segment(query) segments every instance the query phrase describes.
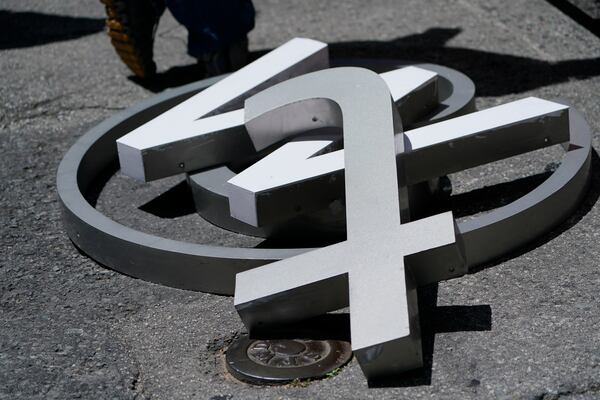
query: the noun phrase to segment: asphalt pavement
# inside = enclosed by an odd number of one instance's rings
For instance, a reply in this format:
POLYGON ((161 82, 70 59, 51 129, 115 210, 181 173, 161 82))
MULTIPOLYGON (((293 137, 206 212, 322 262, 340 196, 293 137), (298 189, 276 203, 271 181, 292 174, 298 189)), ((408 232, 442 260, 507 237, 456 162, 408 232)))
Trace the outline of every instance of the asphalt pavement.
MULTIPOLYGON (((110 116, 158 92, 197 79, 194 60, 186 55, 186 32, 167 12, 158 29, 155 48, 160 80, 147 86, 132 78, 114 52, 103 29, 104 7, 96 0, 3 0, 0 6, 0 314, 0 399, 271 399, 464 398, 585 399, 600 398, 600 204, 600 162, 594 153, 591 190, 573 216, 536 242, 467 276, 420 290, 426 367, 383 387, 368 387, 355 359, 332 377, 299 385, 259 387, 238 382, 224 371, 223 350, 244 330, 230 297, 184 291, 146 282, 106 269, 76 250, 63 231, 54 175, 62 156, 82 133, 110 116)), ((249 37, 251 50, 257 53, 274 48, 296 35, 329 42, 333 57, 397 58, 442 64, 465 72, 476 84, 478 109, 529 96, 565 99, 582 112, 594 131, 593 146, 600 149, 600 39, 544 0, 488 1, 484 0, 330 1, 296 1, 256 0, 257 22, 249 37)), ((100 194, 97 207, 119 222, 166 237, 203 243, 255 246, 257 241, 212 227, 194 214, 185 188, 170 196, 164 194, 183 180, 182 176, 144 185, 116 173, 100 194), (152 203, 161 194, 164 202, 152 203)), ((481 202, 481 207, 496 206, 526 192, 560 161, 560 152, 554 147, 450 175, 459 209, 472 207, 471 200, 481 202), (499 190, 485 189, 502 183, 499 190)))

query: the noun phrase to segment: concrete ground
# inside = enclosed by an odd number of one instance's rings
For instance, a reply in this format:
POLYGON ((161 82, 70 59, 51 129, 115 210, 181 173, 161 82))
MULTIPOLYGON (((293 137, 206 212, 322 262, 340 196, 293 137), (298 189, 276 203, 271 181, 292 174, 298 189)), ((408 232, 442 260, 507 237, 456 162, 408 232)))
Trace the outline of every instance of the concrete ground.
MULTIPOLYGON (((169 399, 321 398, 325 399, 408 398, 600 399, 600 205, 595 204, 600 192, 600 165, 595 155, 591 191, 573 217, 535 243, 501 261, 466 276, 420 290, 426 367, 385 387, 368 387, 355 359, 334 377, 301 385, 257 387, 239 383, 224 372, 221 353, 243 327, 233 307, 232 298, 178 290, 137 280, 104 268, 76 250, 63 230, 55 189, 55 172, 63 154, 86 129, 164 88, 194 80, 192 61, 185 53, 185 31, 166 13, 157 34, 156 57, 161 73, 160 83, 146 89, 131 79, 103 34, 103 9, 97 0, 2 0, 0 15, 0 320, 0 398, 169 399)), ((583 112, 595 132, 594 147, 600 146, 600 39, 542 0, 489 1, 485 0, 327 1, 296 1, 256 0, 257 24, 250 36, 251 50, 268 50, 298 35, 330 42, 333 56, 406 58, 443 64, 464 71, 477 85, 477 106, 481 108, 532 95, 548 98, 563 97, 583 112)), ((117 175, 107 183, 97 207, 121 222, 172 238, 228 245, 254 245, 254 241, 212 228, 193 214, 185 189, 157 204, 150 201, 182 180, 182 176, 146 186, 117 175)), ((552 148, 452 175, 457 215, 500 204, 528 190, 559 162, 560 153, 552 148)))

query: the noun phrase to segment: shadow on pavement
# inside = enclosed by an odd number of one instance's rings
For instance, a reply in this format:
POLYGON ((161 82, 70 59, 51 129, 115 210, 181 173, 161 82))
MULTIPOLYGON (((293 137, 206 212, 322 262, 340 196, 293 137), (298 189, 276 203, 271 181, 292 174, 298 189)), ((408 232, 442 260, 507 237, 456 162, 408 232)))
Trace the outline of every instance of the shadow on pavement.
POLYGON ((600 18, 597 16, 600 15, 600 1, 598 0, 577 1, 569 0, 545 0, 554 6, 566 15, 595 35, 600 38, 600 18))
POLYGON ((207 78, 204 74, 203 69, 196 64, 189 65, 172 67, 166 71, 157 73, 154 77, 143 79, 132 75, 128 77, 129 80, 137 84, 154 93, 158 93, 168 88, 177 87, 207 78))
POLYGON ((143 211, 161 218, 175 218, 197 213, 193 199, 193 195, 189 186, 185 180, 183 181, 139 207, 138 208, 143 211))
POLYGON ((420 34, 415 34, 385 42, 373 41, 334 43, 330 45, 330 53, 333 57, 399 58, 441 64, 461 71, 474 81, 479 96, 499 96, 526 91, 549 85, 567 81, 571 79, 583 79, 600 74, 600 57, 592 58, 551 62, 518 56, 450 46, 446 46, 447 42, 463 31, 459 28, 434 28, 420 34))
MULTIPOLYGON (((518 93, 549 85, 568 81, 572 79, 583 79, 600 75, 600 57, 553 62, 518 56, 457 47, 447 46, 447 42, 463 31, 459 28, 434 28, 421 33, 407 36, 388 41, 359 41, 331 43, 329 49, 332 58, 377 58, 411 60, 418 62, 436 63, 456 69, 468 75, 475 82, 478 96, 500 96, 513 93, 518 93)), ((137 83, 154 92, 159 92, 167 88, 181 85, 202 79, 199 68, 195 65, 174 67, 157 75, 154 79, 146 81, 130 78, 137 83)), ((268 50, 251 53, 251 59, 255 59, 265 54, 268 50)))
POLYGON ((490 305, 458 306, 437 306, 438 284, 433 284, 418 289, 418 300, 420 316, 422 348, 424 365, 423 367, 389 379, 369 382, 369 387, 406 387, 431 385, 435 333, 442 333, 466 331, 490 331, 492 327, 492 313, 490 305))
POLYGON ((538 174, 517 179, 512 181, 486 186, 482 188, 459 194, 450 197, 451 209, 456 219, 492 210, 504 206, 513 202, 522 197, 545 181, 553 172, 543 172, 538 174))
POLYGON ((0 10, 0 50, 22 48, 46 44, 54 42, 73 39, 99 32, 104 29, 104 19, 98 18, 88 18, 53 15, 35 12, 16 12, 0 10))

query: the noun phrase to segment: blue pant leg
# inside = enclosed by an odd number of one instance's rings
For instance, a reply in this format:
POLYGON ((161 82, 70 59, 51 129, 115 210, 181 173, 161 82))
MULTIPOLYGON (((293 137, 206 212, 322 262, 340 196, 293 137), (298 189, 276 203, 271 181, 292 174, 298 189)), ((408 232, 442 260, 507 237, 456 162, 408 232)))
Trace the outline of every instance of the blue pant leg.
POLYGON ((230 45, 245 38, 248 32, 254 28, 255 10, 251 0, 166 0, 166 5, 177 21, 186 27, 189 33, 188 44, 188 52, 191 56, 200 57, 204 54, 216 52, 226 48, 230 45))

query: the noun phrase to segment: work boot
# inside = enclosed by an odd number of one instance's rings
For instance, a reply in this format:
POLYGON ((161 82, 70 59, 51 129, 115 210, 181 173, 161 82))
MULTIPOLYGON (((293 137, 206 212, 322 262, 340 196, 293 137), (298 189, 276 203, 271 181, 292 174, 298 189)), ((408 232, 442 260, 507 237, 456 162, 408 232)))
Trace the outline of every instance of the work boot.
POLYGON ((106 24, 112 45, 121 59, 135 75, 141 78, 148 78, 154 75, 156 71, 156 65, 153 60, 153 46, 155 33, 160 18, 165 8, 164 0, 99 0, 105 5, 107 15, 106 24))

